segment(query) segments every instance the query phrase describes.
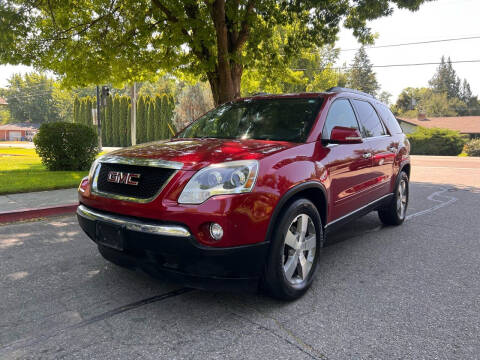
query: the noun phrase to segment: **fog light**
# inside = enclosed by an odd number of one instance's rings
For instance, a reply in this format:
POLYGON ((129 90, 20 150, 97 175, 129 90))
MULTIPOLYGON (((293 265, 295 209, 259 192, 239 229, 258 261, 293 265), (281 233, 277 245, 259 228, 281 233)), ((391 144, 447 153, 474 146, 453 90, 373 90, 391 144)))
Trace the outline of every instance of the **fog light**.
POLYGON ((210 226, 210 234, 212 238, 218 241, 219 240, 223 237, 223 228, 217 223, 211 223, 210 226))

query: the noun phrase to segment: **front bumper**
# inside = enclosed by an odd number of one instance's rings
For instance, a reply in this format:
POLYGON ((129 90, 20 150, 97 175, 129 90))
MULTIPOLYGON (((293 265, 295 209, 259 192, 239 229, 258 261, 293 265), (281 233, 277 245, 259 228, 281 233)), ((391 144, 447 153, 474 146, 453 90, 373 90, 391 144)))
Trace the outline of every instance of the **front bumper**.
POLYGON ((105 250, 133 266, 138 267, 153 275, 164 276, 192 287, 210 289, 233 290, 248 290, 256 288, 264 269, 269 243, 265 242, 256 244, 224 248, 210 247, 199 244, 186 227, 182 225, 124 216, 96 210, 79 204, 77 215, 80 226, 91 239, 98 244, 96 227, 98 222, 120 226, 124 241, 122 251, 109 248, 105 250))

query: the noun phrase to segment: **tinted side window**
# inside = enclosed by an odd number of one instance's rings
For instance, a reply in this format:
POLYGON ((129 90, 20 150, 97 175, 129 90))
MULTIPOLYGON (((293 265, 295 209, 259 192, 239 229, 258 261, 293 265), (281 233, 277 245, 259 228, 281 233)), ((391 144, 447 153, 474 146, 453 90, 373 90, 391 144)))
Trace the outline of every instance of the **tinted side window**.
POLYGON ((355 114, 351 106, 349 101, 345 99, 339 99, 334 102, 330 107, 325 123, 322 133, 322 139, 330 139, 331 130, 336 126, 348 127, 350 128, 359 129, 355 114))
POLYGON ((384 135, 386 134, 385 130, 376 112, 371 104, 365 101, 353 100, 355 106, 359 115, 359 119, 362 129, 362 133, 363 137, 372 137, 384 135))
POLYGON ((390 110, 386 106, 382 104, 383 105, 378 105, 377 108, 379 111, 381 117, 384 122, 389 130, 391 134, 396 134, 401 133, 403 132, 397 120, 390 110))

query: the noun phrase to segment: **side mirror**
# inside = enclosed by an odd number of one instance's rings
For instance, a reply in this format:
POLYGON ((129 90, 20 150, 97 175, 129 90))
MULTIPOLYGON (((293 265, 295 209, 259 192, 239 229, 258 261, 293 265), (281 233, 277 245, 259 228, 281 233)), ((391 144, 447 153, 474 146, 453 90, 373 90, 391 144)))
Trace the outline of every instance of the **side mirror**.
POLYGON ((330 138, 328 141, 329 143, 344 144, 351 144, 362 143, 362 137, 360 133, 357 129, 339 126, 335 126, 331 132, 330 138))

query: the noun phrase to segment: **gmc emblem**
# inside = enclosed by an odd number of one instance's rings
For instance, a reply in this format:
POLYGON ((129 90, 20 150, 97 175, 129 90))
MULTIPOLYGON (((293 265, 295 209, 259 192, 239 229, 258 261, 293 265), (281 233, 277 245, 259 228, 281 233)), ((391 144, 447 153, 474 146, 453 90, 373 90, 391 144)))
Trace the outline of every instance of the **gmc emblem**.
POLYGON ((138 179, 140 178, 141 174, 135 173, 127 173, 114 171, 110 171, 108 174, 107 181, 110 182, 120 184, 124 184, 136 186, 138 185, 138 179))

